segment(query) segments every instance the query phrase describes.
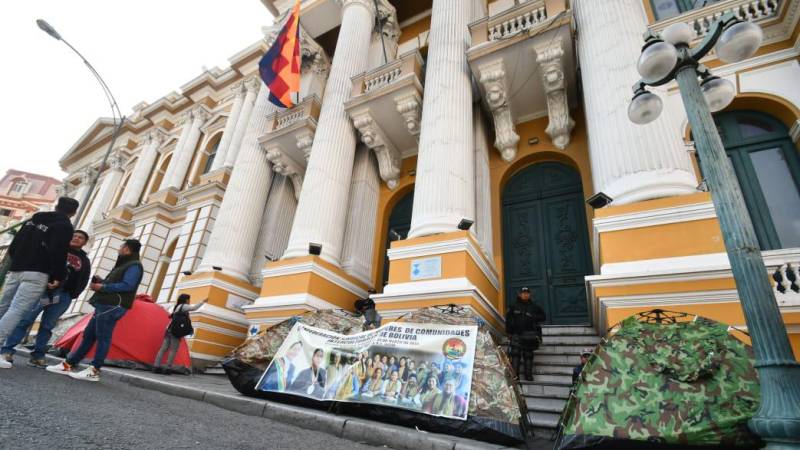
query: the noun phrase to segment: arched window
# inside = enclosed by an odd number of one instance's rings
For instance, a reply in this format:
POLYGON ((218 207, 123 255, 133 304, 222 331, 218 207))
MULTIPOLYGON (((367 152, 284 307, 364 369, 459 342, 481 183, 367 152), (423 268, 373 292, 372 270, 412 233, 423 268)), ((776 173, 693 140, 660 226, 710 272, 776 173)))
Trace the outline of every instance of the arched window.
POLYGON ((210 171, 216 157, 219 144, 221 139, 219 137, 214 140, 213 145, 209 148, 203 171, 202 169, 202 174, 206 174, 210 171))
POLYGON ((800 158, 784 124, 769 115, 755 111, 733 111, 715 115, 715 120, 728 156, 733 166, 762 250, 800 247, 800 158))

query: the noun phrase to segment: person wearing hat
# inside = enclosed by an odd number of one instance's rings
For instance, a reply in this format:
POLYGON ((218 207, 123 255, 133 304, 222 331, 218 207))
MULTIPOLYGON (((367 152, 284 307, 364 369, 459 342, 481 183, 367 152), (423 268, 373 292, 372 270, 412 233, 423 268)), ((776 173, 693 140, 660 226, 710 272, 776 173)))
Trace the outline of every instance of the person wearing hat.
POLYGON ((522 373, 528 381, 532 381, 533 359, 533 354, 542 342, 542 334, 541 323, 547 318, 543 309, 532 301, 530 289, 522 286, 517 296, 517 302, 509 308, 506 314, 506 327, 510 342, 510 353, 512 365, 516 374, 521 379, 522 373))
POLYGON ((584 366, 585 366, 593 352, 593 348, 585 348, 581 351, 580 358, 580 364, 573 368, 572 381, 573 387, 577 381, 584 366))

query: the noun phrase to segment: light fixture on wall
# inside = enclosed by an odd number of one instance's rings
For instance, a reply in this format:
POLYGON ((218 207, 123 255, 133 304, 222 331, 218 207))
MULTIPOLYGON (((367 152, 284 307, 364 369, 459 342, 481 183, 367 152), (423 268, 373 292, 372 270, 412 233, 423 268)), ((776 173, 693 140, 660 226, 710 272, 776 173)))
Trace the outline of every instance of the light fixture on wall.
POLYGON ((527 142, 528 142, 529 145, 534 145, 539 143, 539 138, 537 137, 531 137, 533 138, 529 138, 527 142))
POLYGON ((612 198, 602 192, 598 192, 598 193, 590 197, 586 201, 592 208, 597 209, 602 208, 613 202, 612 198))
POLYGON ((218 266, 212 266, 212 269, 216 271, 221 271, 222 269, 222 267, 218 266))
POLYGON ((469 230, 474 223, 474 221, 469 219, 463 218, 459 223, 457 227, 458 227, 459 230, 465 230, 463 231, 469 230))
POLYGON ((192 274, 193 272, 189 270, 185 270, 187 271, 184 271, 181 273, 187 276, 193 275, 192 274))
POLYGON ((309 254, 317 256, 321 255, 322 247, 322 245, 317 243, 309 243, 309 254))

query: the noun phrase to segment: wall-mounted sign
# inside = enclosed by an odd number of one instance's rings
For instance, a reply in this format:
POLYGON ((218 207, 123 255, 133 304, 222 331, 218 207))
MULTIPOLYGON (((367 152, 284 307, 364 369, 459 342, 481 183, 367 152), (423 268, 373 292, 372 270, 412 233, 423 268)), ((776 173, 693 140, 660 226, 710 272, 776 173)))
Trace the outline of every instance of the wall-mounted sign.
POLYGON ((441 278, 441 256, 432 257, 412 260, 410 268, 410 278, 412 281, 426 279, 441 278))

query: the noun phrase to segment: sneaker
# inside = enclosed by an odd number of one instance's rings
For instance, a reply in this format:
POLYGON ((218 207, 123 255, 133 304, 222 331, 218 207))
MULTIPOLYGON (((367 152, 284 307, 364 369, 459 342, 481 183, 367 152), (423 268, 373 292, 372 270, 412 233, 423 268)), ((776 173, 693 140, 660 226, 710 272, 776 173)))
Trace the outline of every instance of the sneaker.
POLYGON ((46 367, 46 370, 49 372, 67 375, 70 375, 73 371, 72 367, 64 361, 60 363, 46 367))
POLYGON ((13 355, 10 353, 4 353, 0 355, 0 359, 1 359, 10 363, 13 363, 13 355))
POLYGON ((100 380, 100 371, 92 366, 90 366, 83 371, 77 372, 72 372, 69 374, 72 378, 85 381, 89 381, 96 382, 100 380))
POLYGON ((47 368, 47 364, 45 359, 41 358, 43 359, 29 359, 27 363, 28 366, 38 368, 47 368))
POLYGON ((13 368, 13 364, 5 359, 4 358, 0 358, 0 369, 8 369, 13 368))

